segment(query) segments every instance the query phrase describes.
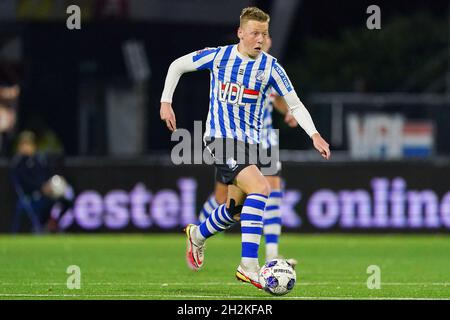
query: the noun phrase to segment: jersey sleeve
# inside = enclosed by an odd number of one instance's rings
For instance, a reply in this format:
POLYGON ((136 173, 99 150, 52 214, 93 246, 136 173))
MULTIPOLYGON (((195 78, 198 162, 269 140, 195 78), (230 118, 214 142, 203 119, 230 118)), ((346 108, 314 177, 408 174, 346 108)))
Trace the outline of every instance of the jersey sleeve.
POLYGON ((212 70, 213 68, 213 62, 219 49, 220 48, 206 48, 192 53, 192 61, 195 66, 196 70, 212 70))
POLYGON ((196 52, 192 52, 177 59, 172 62, 168 70, 162 95, 161 102, 167 102, 171 103, 173 95, 177 85, 180 78, 184 73, 207 69, 212 70, 213 66, 213 62, 217 52, 219 48, 207 48, 196 52))
POLYGON ((283 96, 292 91, 294 91, 292 84, 290 80, 285 71, 278 62, 275 62, 273 66, 271 71, 269 83, 273 88, 278 95, 283 96))

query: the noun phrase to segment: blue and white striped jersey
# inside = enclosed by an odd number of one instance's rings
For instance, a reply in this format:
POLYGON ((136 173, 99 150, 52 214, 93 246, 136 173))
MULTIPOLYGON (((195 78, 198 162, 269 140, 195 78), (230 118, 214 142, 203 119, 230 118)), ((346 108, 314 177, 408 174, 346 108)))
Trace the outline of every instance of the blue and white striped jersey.
POLYGON ((294 90, 292 85, 284 70, 271 55, 263 52, 255 60, 244 56, 239 53, 236 44, 214 48, 208 48, 198 51, 191 56, 196 69, 201 70, 206 69, 210 71, 210 103, 204 137, 231 138, 243 141, 251 144, 260 142, 260 137, 263 120, 264 106, 269 98, 270 88, 274 89, 279 95, 283 96, 294 90))
POLYGON ((278 136, 273 126, 272 116, 273 110, 273 99, 276 94, 273 89, 269 89, 269 96, 266 100, 263 113, 263 122, 260 137, 260 144, 262 144, 262 147, 266 149, 270 147, 270 146, 274 146, 278 145, 278 136))

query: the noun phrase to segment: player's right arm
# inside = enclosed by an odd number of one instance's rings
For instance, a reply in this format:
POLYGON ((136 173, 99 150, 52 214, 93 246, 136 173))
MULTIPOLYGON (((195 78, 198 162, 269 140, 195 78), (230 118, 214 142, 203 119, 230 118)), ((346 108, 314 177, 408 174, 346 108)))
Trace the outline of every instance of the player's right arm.
POLYGON ((168 70, 162 95, 161 100, 160 114, 161 120, 165 121, 168 128, 172 132, 176 130, 176 118, 172 106, 172 99, 177 85, 181 76, 185 73, 199 70, 212 69, 213 62, 218 49, 219 48, 205 48, 205 49, 188 54, 177 59, 172 62, 168 70))

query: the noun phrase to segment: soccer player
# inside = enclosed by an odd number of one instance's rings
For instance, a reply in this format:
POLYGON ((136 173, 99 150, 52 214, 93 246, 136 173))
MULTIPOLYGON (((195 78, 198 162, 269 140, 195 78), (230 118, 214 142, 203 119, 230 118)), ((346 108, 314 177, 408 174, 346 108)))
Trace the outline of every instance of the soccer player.
POLYGON ((316 129, 309 113, 298 97, 284 69, 277 63, 276 59, 262 50, 269 35, 269 15, 255 7, 243 9, 237 34, 240 43, 213 48, 208 48, 182 56, 171 63, 167 75, 161 101, 160 115, 170 131, 176 130, 176 118, 171 104, 174 91, 182 74, 199 70, 209 70, 211 78, 210 87, 210 103, 204 138, 205 148, 210 151, 222 183, 228 184, 227 200, 225 204, 218 206, 208 218, 199 226, 191 224, 186 227, 188 265, 196 271, 203 265, 205 243, 208 238, 230 227, 239 219, 241 223, 242 242, 241 260, 236 272, 236 277, 261 289, 258 277, 259 266, 258 253, 263 226, 263 214, 270 191, 270 185, 261 173, 258 161, 258 153, 254 147, 259 145, 264 102, 268 97, 268 90, 272 88, 285 99, 295 119, 311 138, 314 146, 326 160, 331 156, 329 146, 316 129))
MULTIPOLYGON (((266 251, 265 260, 269 261, 273 259, 280 258, 278 245, 282 227, 281 224, 281 203, 282 199, 281 180, 280 174, 281 168, 281 163, 276 158, 276 171, 269 174, 262 172, 266 178, 271 188, 264 212, 263 219, 263 231, 265 239, 265 247, 266 251)), ((296 127, 298 123, 289 111, 289 109, 283 98, 274 92, 270 94, 270 99, 266 99, 263 113, 262 126, 260 141, 262 148, 267 149, 278 146, 278 137, 272 125, 272 116, 273 108, 285 116, 284 121, 291 127, 296 127)), ((226 202, 228 189, 226 184, 216 181, 215 192, 207 200, 204 204, 199 214, 199 222, 203 223, 219 205, 226 202)), ((272 42, 269 36, 262 51, 269 52, 272 42)), ((297 262, 294 258, 286 260, 295 268, 297 262)), ((264 154, 273 154, 270 150, 264 154)))

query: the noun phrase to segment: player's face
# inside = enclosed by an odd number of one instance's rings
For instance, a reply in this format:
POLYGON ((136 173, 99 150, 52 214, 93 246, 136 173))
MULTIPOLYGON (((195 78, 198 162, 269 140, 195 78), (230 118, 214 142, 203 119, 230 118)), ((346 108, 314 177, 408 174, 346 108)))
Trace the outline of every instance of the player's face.
POLYGON ((256 58, 261 52, 265 48, 269 35, 269 27, 268 22, 262 22, 251 20, 246 22, 239 28, 238 33, 238 37, 240 38, 240 42, 239 49, 243 52, 240 52, 252 58, 256 58))
POLYGON ((270 49, 272 45, 272 40, 270 36, 268 36, 265 43, 263 47, 263 51, 265 52, 269 52, 270 49))

